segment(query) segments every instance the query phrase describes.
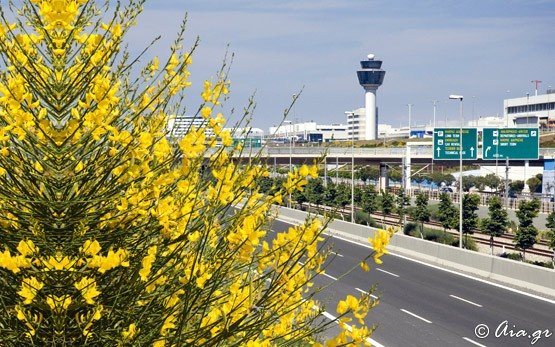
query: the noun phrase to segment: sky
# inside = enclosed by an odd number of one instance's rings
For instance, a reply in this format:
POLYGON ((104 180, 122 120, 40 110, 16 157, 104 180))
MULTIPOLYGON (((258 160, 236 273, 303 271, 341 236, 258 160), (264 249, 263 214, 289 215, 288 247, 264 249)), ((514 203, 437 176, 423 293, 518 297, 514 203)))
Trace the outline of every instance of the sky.
POLYGON ((165 57, 183 19, 187 15, 186 45, 192 45, 196 37, 200 37, 200 44, 193 58, 192 75, 193 88, 189 91, 191 111, 199 104, 203 79, 215 78, 227 51, 235 54, 230 73, 231 95, 223 108, 228 116, 232 108, 239 115, 253 93, 257 104, 251 125, 267 130, 269 126, 279 124, 294 94, 302 92, 288 118, 296 122, 312 120, 323 124, 346 122, 345 111, 364 107, 364 92, 357 80, 356 71, 367 54, 372 53, 383 62, 382 68, 387 72, 377 97, 381 123, 397 126, 408 124, 408 104, 412 103, 412 124, 431 124, 433 111, 432 100, 438 100, 437 123, 460 118, 457 102, 448 100, 450 94, 463 94, 465 119, 502 114, 504 97, 519 97, 534 93, 533 80, 541 80, 540 94, 550 85, 555 87, 555 0, 483 0, 479 1, 423 0, 152 0, 147 3, 138 23, 127 39, 133 49, 140 50, 159 34, 163 37, 148 54, 165 57))

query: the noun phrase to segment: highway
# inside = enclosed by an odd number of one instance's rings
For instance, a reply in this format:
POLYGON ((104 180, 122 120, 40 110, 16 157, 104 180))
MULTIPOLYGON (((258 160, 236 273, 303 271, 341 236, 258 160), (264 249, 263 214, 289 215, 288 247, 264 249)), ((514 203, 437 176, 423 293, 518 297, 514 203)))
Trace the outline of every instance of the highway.
MULTIPOLYGON (((327 311, 334 316, 337 302, 349 294, 358 295, 360 290, 368 290, 374 283, 379 287, 375 293, 380 299, 380 304, 370 312, 364 322, 369 326, 378 325, 377 329, 372 336, 372 340, 385 347, 476 346, 555 346, 555 302, 513 291, 506 288, 481 281, 394 255, 384 256, 382 265, 371 264, 371 272, 365 272, 358 268, 344 277, 339 278, 372 251, 369 247, 335 237, 328 241, 337 255, 326 269, 326 275, 317 276, 316 285, 334 284, 319 296, 327 311), (485 323, 489 329, 489 336, 480 340, 475 334, 475 327, 485 323)), ((287 229, 291 224, 277 219, 271 227, 270 239, 277 232, 287 229)), ((484 333, 487 329, 481 326, 478 333, 484 333)))

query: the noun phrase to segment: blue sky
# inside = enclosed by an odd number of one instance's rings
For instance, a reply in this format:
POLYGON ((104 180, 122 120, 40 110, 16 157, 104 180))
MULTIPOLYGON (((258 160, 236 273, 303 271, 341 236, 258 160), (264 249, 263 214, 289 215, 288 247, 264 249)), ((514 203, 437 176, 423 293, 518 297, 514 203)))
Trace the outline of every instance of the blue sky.
POLYGON ((198 103, 202 79, 214 76, 225 54, 227 44, 235 55, 230 77, 232 84, 231 97, 226 106, 240 111, 255 90, 257 106, 253 124, 266 130, 270 125, 278 123, 292 96, 304 86, 304 90, 290 118, 328 123, 345 121, 344 111, 364 106, 363 89, 357 84, 356 73, 360 60, 371 52, 384 61, 383 68, 387 71, 384 84, 378 92, 381 123, 387 122, 396 126, 407 123, 408 103, 413 103, 413 123, 429 123, 432 116, 432 100, 439 100, 438 119, 458 117, 457 104, 446 99, 450 93, 465 95, 465 117, 494 115, 502 112, 502 101, 507 95, 513 97, 533 93, 532 80, 542 80, 541 92, 549 85, 555 86, 555 0, 484 0, 480 1, 424 0, 418 1, 382 0, 153 0, 148 2, 138 24, 128 39, 133 47, 143 47, 155 36, 162 35, 163 39, 152 49, 152 54, 165 55, 184 16, 188 12, 188 43, 192 44, 197 34, 202 40, 194 58, 193 77, 190 104, 193 110, 198 103))

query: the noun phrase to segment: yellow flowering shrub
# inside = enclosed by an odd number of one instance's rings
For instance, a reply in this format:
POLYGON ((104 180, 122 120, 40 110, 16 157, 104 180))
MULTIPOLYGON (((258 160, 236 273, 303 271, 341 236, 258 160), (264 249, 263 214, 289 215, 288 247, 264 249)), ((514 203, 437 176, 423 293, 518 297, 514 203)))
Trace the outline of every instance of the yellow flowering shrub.
MULTIPOLYGON (((255 156, 248 164, 237 164, 233 159, 242 147, 233 145, 231 132, 223 129, 225 118, 218 110, 229 86, 224 73, 215 81, 204 82, 198 114, 204 119, 204 127, 189 129, 181 139, 169 135, 168 124, 175 114, 183 113, 193 49, 184 51, 181 30, 166 62, 155 58, 140 70, 121 42, 141 11, 143 0, 115 6, 114 16, 100 16, 110 8, 88 0, 23 0, 12 24, 2 12, 0 32, 0 212, 0 346, 198 346, 225 345, 266 346, 302 343, 316 346, 315 335, 327 326, 318 317, 322 309, 315 299, 312 281, 326 259, 320 236, 326 224, 315 219, 281 232, 272 240, 266 237, 274 203, 280 204, 283 194, 303 189, 309 177, 316 177, 317 167, 302 166, 289 174, 286 184, 273 195, 260 194, 256 181, 269 173, 255 156)), ((349 296, 337 306, 342 330, 328 345, 363 343, 372 332, 361 321, 374 303, 367 295, 360 298, 349 296), (347 324, 351 316, 357 319, 360 326, 347 324)), ((384 251, 390 234, 380 234, 374 241, 377 262, 384 251)))

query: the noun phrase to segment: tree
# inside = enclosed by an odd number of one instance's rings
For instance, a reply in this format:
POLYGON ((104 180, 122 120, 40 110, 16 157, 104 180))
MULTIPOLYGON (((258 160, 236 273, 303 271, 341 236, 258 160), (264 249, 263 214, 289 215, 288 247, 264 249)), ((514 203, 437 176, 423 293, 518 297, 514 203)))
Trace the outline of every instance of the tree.
MULTIPOLYGON (((548 247, 555 251, 555 212, 551 212, 548 216, 546 225, 548 229, 549 229, 547 234, 548 238, 548 247)), ((553 262, 555 265, 555 252, 553 258, 553 262)))
POLYGON ((508 216, 507 212, 503 207, 502 201, 499 197, 495 196, 489 199, 488 205, 489 207, 488 218, 483 220, 483 232, 488 235, 490 235, 490 247, 493 255, 493 245, 494 237, 502 236, 507 229, 508 223, 508 216))
POLYGON ((402 180, 402 174, 401 170, 395 169, 391 169, 390 171, 389 169, 388 175, 389 179, 396 182, 401 182, 402 180))
POLYGON ((296 202, 299 206, 301 210, 305 210, 303 208, 303 204, 308 201, 306 194, 306 191, 302 191, 295 190, 291 195, 292 200, 294 200, 290 203, 296 202))
MULTIPOLYGON (((134 57, 121 43, 142 10, 143 0, 125 4, 79 0, 22 0, 2 7, 0 30, 0 264, 0 346, 244 346, 286 342, 291 345, 310 345, 325 326, 311 281, 319 272, 326 259, 319 242, 325 224, 314 218, 280 233, 270 242, 264 239, 273 220, 273 204, 303 187, 316 176, 317 168, 303 165, 289 173, 283 185, 273 194, 263 194, 257 186, 258 179, 270 174, 259 154, 253 154, 249 161, 238 165, 233 159, 241 155, 241 145, 233 144, 232 131, 223 129, 226 123, 222 111, 228 88, 225 65, 213 80, 204 81, 200 91, 202 105, 188 105, 191 56, 197 44, 186 50, 181 30, 165 61, 154 58, 142 67, 137 66, 146 56, 134 57), (197 109, 204 126, 188 128, 178 136, 169 132, 171 120, 197 109), (99 17, 113 8, 115 13, 99 17)), ((358 298, 350 296, 337 304, 338 315, 363 317, 375 303, 366 294, 358 298)), ((365 340, 372 330, 356 326, 351 331, 342 323, 339 337, 330 344, 354 344, 355 338, 365 340)), ((382 230, 373 241, 375 262, 379 262, 390 234, 382 230)), ((252 103, 244 112, 252 113, 252 103)))
POLYGON ((325 189, 323 195, 323 203, 328 206, 335 206, 335 204, 337 193, 337 184, 333 183, 329 183, 327 187, 325 189))
POLYGON ((503 182, 501 178, 495 174, 488 174, 482 178, 482 181, 485 186, 487 186, 496 191, 498 191, 500 187, 501 187, 503 182))
POLYGON ((346 183, 341 183, 337 185, 336 186, 336 187, 335 205, 344 209, 345 207, 351 203, 351 185, 345 184, 346 183))
POLYGON ((381 208, 383 215, 383 225, 385 225, 385 220, 386 216, 390 215, 393 210, 395 206, 395 203, 394 196, 386 190, 384 190, 383 192, 382 190, 381 203, 381 208))
POLYGON ((305 195, 307 201, 318 206, 322 204, 324 197, 324 193, 325 187, 324 189, 323 183, 321 179, 317 178, 318 179, 310 179, 304 190, 303 195, 305 195))
POLYGON ((514 241, 517 247, 523 251, 523 259, 525 259, 526 249, 531 248, 536 243, 536 239, 538 232, 537 228, 533 224, 533 219, 538 216, 540 205, 540 201, 534 198, 534 199, 527 201, 524 200, 520 201, 516 214, 519 221, 519 226, 514 238, 514 241))
POLYGON ((424 223, 429 221, 430 217, 430 212, 428 208, 428 195, 423 193, 419 193, 416 198, 416 205, 413 211, 413 218, 421 223, 421 233, 425 232, 424 231, 424 223))
POLYGON ((458 225, 458 210, 453 204, 450 195, 444 192, 440 194, 440 201, 438 209, 438 218, 443 228, 445 234, 447 229, 456 228, 458 225))
POLYGON ((529 188, 531 193, 541 192, 542 183, 543 179, 543 175, 541 174, 537 174, 536 176, 529 178, 526 182, 529 188))
POLYGON ((399 189, 396 196, 395 201, 395 210, 399 217, 399 223, 400 225, 403 221, 406 214, 407 207, 410 206, 410 197, 407 196, 404 190, 405 189, 399 189))
POLYGON ((475 213, 477 212, 480 200, 480 196, 476 194, 467 194, 463 196, 463 214, 462 231, 466 238, 468 238, 468 234, 473 234, 474 230, 478 224, 478 215, 475 213))
POLYGON ((355 172, 355 177, 361 180, 366 184, 367 179, 368 180, 377 180, 379 176, 379 169, 375 166, 364 166, 360 168, 355 172))
POLYGON ((510 190, 516 192, 514 193, 520 194, 524 188, 524 181, 520 180, 517 180, 510 182, 509 185, 510 190))
POLYGON ((376 211, 378 207, 377 200, 377 195, 375 189, 375 187, 371 185, 367 185, 362 189, 361 200, 361 206, 364 212, 371 214, 376 211))
POLYGON ((442 186, 440 185, 444 184, 448 186, 452 185, 455 180, 454 176, 450 174, 447 174, 437 171, 429 175, 430 180, 436 184, 438 186, 442 186))

